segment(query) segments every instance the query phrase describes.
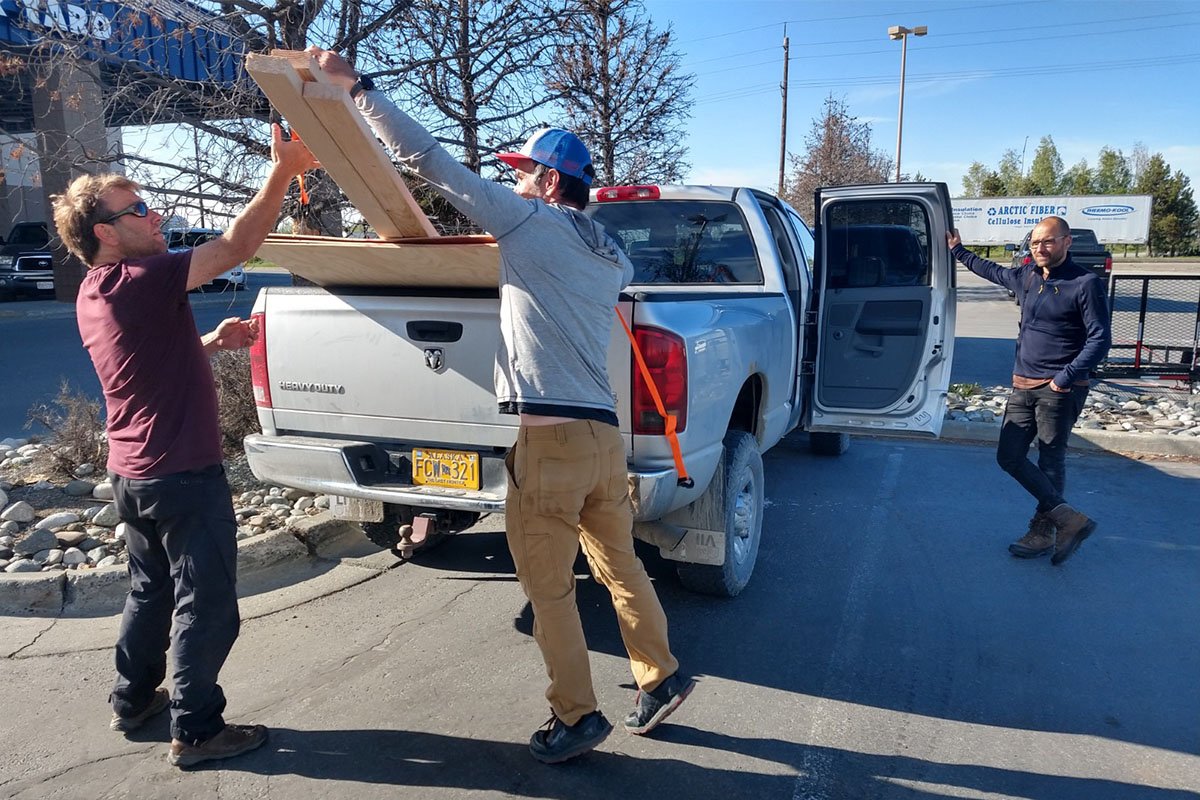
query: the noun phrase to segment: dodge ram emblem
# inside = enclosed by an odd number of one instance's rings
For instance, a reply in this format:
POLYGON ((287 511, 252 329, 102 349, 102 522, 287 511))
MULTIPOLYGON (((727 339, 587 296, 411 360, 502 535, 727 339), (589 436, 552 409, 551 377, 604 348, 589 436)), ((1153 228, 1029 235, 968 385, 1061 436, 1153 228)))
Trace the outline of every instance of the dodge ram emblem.
POLYGON ((424 348, 424 360, 427 367, 436 372, 441 370, 444 365, 444 350, 441 348, 424 348))

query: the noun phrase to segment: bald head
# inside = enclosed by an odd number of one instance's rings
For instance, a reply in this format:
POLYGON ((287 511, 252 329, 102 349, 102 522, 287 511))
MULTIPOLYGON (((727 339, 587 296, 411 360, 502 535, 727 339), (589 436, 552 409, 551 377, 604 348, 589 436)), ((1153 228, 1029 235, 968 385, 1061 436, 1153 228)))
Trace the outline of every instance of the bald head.
POLYGON ((1031 254, 1038 266, 1047 272, 1062 264, 1066 259, 1071 242, 1069 225, 1063 217, 1049 216, 1040 221, 1031 234, 1030 245, 1031 254))

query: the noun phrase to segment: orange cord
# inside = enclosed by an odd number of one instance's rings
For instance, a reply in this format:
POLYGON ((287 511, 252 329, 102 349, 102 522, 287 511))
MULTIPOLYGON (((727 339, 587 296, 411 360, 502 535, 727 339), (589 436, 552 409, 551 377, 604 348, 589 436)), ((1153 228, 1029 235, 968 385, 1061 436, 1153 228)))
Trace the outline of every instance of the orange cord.
POLYGON ((618 307, 614 308, 632 346, 632 351, 640 371, 649 389, 657 411, 664 418, 664 434, 670 446, 678 475, 678 485, 690 489, 695 484, 686 471, 676 431, 677 419, 675 415, 667 413, 655 383, 634 336, 628 324, 618 307))

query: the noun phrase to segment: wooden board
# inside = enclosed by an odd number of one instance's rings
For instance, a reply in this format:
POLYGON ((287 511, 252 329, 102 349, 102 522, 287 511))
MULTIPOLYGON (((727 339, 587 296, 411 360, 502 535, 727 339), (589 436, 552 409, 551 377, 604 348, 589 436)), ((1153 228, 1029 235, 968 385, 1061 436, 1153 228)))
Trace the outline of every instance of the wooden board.
POLYGON ((246 68, 274 106, 297 132, 325 169, 376 232, 383 238, 438 237, 438 232, 420 208, 378 141, 343 88, 328 81, 309 54, 298 51, 276 51, 281 54, 265 55, 247 54, 246 68), (311 89, 318 107, 314 108, 305 98, 311 89), (305 82, 302 72, 315 79, 305 82))
POLYGON ((271 234, 259 249, 257 255, 321 286, 374 286, 496 288, 499 282, 499 249, 490 236, 430 238, 424 241, 388 241, 271 234))

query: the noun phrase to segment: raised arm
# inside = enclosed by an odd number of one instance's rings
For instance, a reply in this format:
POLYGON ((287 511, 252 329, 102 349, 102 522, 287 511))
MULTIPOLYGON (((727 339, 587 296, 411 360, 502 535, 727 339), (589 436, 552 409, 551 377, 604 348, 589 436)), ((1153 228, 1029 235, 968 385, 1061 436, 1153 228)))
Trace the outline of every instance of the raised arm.
MULTIPOLYGON (((481 177, 465 167, 439 144, 422 126, 398 108, 379 91, 362 91, 355 99, 356 105, 374 131, 391 150, 393 155, 445 197, 460 211, 499 240, 533 215, 536 204, 517 195, 509 188, 481 177)), ((335 52, 309 47, 309 51, 327 76, 350 91, 357 80, 357 75, 347 62, 335 52)))
POLYGON ((957 229, 953 229, 946 234, 947 244, 951 251, 951 255, 973 273, 991 282, 1003 286, 1013 292, 1018 291, 1020 280, 1020 272, 1006 267, 978 256, 968 250, 962 245, 957 229))
POLYGON ((222 273, 253 256, 275 224, 289 185, 294 177, 320 165, 299 139, 283 140, 281 126, 272 124, 272 167, 263 186, 234 220, 225 234, 195 248, 192 255, 187 283, 188 289, 203 285, 222 273))

